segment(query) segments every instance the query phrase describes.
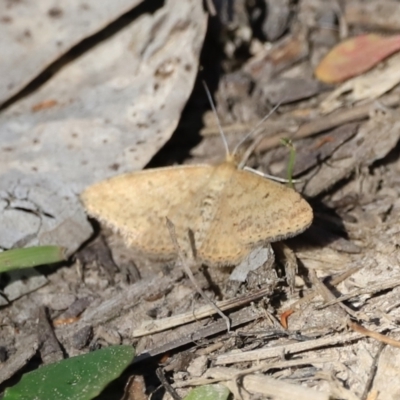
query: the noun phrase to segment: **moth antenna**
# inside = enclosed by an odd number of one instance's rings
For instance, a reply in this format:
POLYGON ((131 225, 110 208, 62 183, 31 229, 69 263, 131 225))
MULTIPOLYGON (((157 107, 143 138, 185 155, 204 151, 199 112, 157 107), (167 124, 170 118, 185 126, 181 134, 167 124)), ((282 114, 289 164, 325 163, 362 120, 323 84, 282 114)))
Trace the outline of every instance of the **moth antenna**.
POLYGON ((282 103, 282 101, 281 100, 278 104, 273 107, 267 115, 262 118, 252 130, 243 137, 235 147, 232 154, 235 155, 240 147, 249 137, 253 135, 256 130, 276 111, 282 103))
POLYGON ((210 104, 217 122, 218 128, 221 135, 222 139, 226 152, 227 159, 230 155, 229 147, 225 136, 217 113, 216 108, 214 103, 210 92, 207 85, 204 80, 202 82, 206 93, 210 104))

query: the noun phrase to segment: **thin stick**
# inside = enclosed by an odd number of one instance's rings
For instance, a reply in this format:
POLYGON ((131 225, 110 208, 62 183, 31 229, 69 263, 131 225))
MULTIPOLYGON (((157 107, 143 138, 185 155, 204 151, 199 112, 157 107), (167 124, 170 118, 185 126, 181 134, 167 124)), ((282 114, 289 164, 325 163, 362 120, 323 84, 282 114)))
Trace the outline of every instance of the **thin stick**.
POLYGON ((373 360, 369 370, 368 378, 364 386, 364 390, 362 395, 361 398, 363 400, 368 400, 370 391, 373 385, 374 380, 378 369, 378 363, 382 352, 386 346, 384 343, 380 343, 380 344, 373 358, 373 360))
POLYGON ((216 9, 212 0, 206 0, 206 3, 207 9, 209 13, 212 17, 214 17, 218 14, 217 13, 216 9))
MULTIPOLYGON (((332 292, 327 288, 324 283, 319 280, 314 270, 310 270, 309 273, 309 277, 312 283, 315 287, 321 296, 323 297, 324 301, 328 302, 334 300, 336 300, 336 298, 332 292)), ((343 312, 348 314, 357 319, 359 318, 358 313, 354 311, 343 303, 339 301, 338 305, 343 311, 343 312)))
POLYGON ((359 333, 352 332, 350 333, 343 333, 332 336, 324 337, 317 339, 304 342, 292 343, 254 350, 238 353, 233 352, 219 355, 214 361, 215 365, 232 364, 243 362, 257 361, 269 358, 280 357, 284 354, 294 354, 321 348, 324 347, 347 343, 361 339, 363 335, 359 333))
MULTIPOLYGON (((251 393, 262 394, 261 398, 270 398, 284 400, 291 400, 295 398, 297 400, 327 400, 332 399, 329 393, 314 390, 316 389, 304 387, 298 384, 288 383, 283 380, 279 380, 262 374, 250 374, 243 377, 241 383, 241 389, 251 393)), ((238 369, 234 368, 220 367, 217 368, 213 367, 208 370, 205 375, 212 378, 200 378, 196 381, 204 384, 221 381, 233 381, 237 375, 242 372, 238 369)), ((233 390, 238 388, 229 386, 233 393, 235 393, 233 390)), ((236 398, 240 398, 240 394, 236 391, 236 398)), ((177 382, 173 386, 178 387, 177 382)), ((190 379, 190 383, 194 382, 190 379)))
MULTIPOLYGON (((133 360, 133 364, 136 364, 149 358, 173 351, 184 346, 196 344, 200 340, 224 332, 226 329, 225 321, 222 319, 218 319, 218 320, 202 327, 198 328, 191 332, 168 342, 160 346, 150 349, 146 349, 133 360)), ((254 311, 253 307, 247 307, 235 312, 231 314, 231 327, 237 327, 253 321, 260 317, 260 314, 254 311)), ((256 299, 257 301, 260 297, 256 299)))
MULTIPOLYGON (((155 320, 147 321, 142 322, 140 326, 136 327, 132 332, 132 337, 139 337, 163 331, 214 315, 215 313, 215 308, 211 306, 207 305, 197 308, 193 314, 193 311, 155 320)), ((218 308, 223 311, 228 311, 235 308, 237 309, 257 300, 271 293, 271 288, 266 288, 243 296, 221 301, 216 303, 218 308)), ((231 319, 232 323, 236 322, 231 319)))
MULTIPOLYGON (((358 107, 354 107, 346 110, 339 110, 333 113, 319 118, 308 123, 303 124, 291 137, 292 140, 297 140, 303 138, 308 137, 317 133, 331 129, 347 123, 363 120, 369 118, 370 109, 374 102, 369 102, 358 107)), ((273 136, 264 138, 259 144, 256 151, 264 152, 279 145, 282 137, 287 137, 289 133, 285 132, 273 136)), ((399 105, 400 101, 400 95, 397 93, 393 93, 383 97, 380 102, 387 107, 395 107, 399 105)))
POLYGON ((190 268, 185 260, 177 239, 175 228, 174 224, 166 217, 166 222, 169 232, 180 262, 185 272, 197 291, 210 306, 225 320, 228 333, 230 330, 230 320, 216 305, 213 301, 212 302, 197 283, 190 268))
MULTIPOLYGON (((311 357, 309 358, 296 359, 287 361, 263 362, 256 366, 241 370, 236 373, 234 368, 229 370, 233 371, 229 376, 223 377, 209 378, 210 372, 207 372, 205 376, 198 378, 194 378, 183 381, 175 382, 173 387, 180 388, 190 386, 196 386, 214 383, 218 383, 218 382, 236 379, 255 372, 266 372, 272 369, 281 369, 297 367, 309 364, 325 364, 337 361, 337 358, 330 357, 324 358, 311 357)), ((212 369, 211 370, 211 376, 212 374, 212 369)), ((215 369, 219 367, 214 367, 215 369)))
MULTIPOLYGON (((345 272, 334 278, 330 281, 330 285, 335 286, 347 279, 350 276, 358 271, 363 267, 361 266, 357 266, 345 272)), ((315 290, 311 291, 313 292, 307 293, 306 293, 304 297, 294 303, 287 309, 282 311, 282 313, 283 313, 290 310, 294 310, 298 307, 305 303, 311 302, 311 300, 319 293, 315 290)))
POLYGON ((170 395, 174 400, 181 400, 181 398, 176 392, 174 388, 170 385, 165 376, 164 373, 163 369, 161 367, 156 369, 156 374, 161 383, 161 384, 164 388, 170 395))
POLYGON ((367 287, 355 290, 345 295, 339 297, 320 306, 319 308, 322 309, 324 308, 340 302, 346 301, 357 296, 364 294, 372 294, 394 288, 400 285, 400 278, 395 280, 391 280, 380 282, 374 285, 371 285, 367 287))
POLYGON ((353 331, 372 338, 385 344, 398 348, 400 348, 400 341, 397 340, 389 337, 378 332, 373 331, 366 328, 350 320, 349 319, 348 324, 348 325, 353 331))

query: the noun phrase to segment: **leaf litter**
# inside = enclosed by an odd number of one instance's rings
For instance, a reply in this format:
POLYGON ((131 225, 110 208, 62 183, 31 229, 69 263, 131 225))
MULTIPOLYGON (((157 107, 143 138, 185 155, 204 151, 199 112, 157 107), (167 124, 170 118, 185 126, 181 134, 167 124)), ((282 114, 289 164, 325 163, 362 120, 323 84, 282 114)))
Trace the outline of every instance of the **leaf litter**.
MULTIPOLYGON (((385 381, 389 364, 398 362, 397 351, 391 348, 389 360, 376 339, 367 339, 356 326, 385 335, 395 340, 399 311, 398 302, 399 228, 400 162, 398 156, 399 131, 398 126, 399 89, 395 83, 389 93, 379 98, 374 93, 368 103, 355 105, 345 102, 330 115, 322 115, 319 105, 335 88, 322 88, 309 96, 293 96, 294 102, 283 105, 256 134, 266 136, 249 159, 250 165, 267 173, 285 174, 285 150, 278 148, 280 137, 291 137, 297 150, 296 188, 306 195, 313 208, 315 219, 311 229, 287 242, 298 259, 299 272, 295 281, 295 290, 292 294, 285 282, 282 265, 288 260, 278 257, 273 268, 260 268, 249 273, 246 284, 228 280, 230 272, 220 268, 193 270, 198 283, 213 301, 231 301, 239 310, 226 311, 232 320, 232 332, 227 333, 224 321, 208 316, 203 322, 196 319, 196 311, 205 305, 202 299, 197 299, 193 289, 180 270, 169 263, 143 261, 120 243, 119 239, 105 230, 106 242, 122 264, 134 260, 138 273, 133 284, 123 270, 116 270, 113 281, 102 267, 102 257, 91 263, 59 268, 48 274, 49 284, 3 308, 0 312, 4 321, 13 321, 22 333, 14 337, 10 324, 3 325, 0 334, 9 355, 7 378, 24 365, 20 361, 11 365, 18 352, 37 328, 34 316, 45 298, 51 320, 56 319, 73 306, 70 298, 65 310, 52 308, 50 298, 57 293, 73 293, 76 299, 89 298, 74 320, 53 328, 57 338, 69 356, 88 352, 86 347, 118 341, 135 345, 142 361, 169 352, 173 380, 181 396, 186 392, 181 388, 186 380, 194 385, 210 383, 211 378, 226 385, 237 396, 252 393, 267 396, 271 388, 282 387, 281 398, 288 399, 295 393, 311 399, 335 398, 358 399, 377 393, 377 399, 390 398, 396 389, 385 381), (211 368, 195 383, 185 362, 173 363, 182 345, 190 351, 192 359, 207 356, 211 368), (185 319, 186 324, 138 338, 132 338, 132 332, 144 324, 151 326, 152 320, 159 325, 192 314, 192 320, 185 319), (262 298, 247 306, 235 301, 251 297, 261 290, 262 298), (260 362, 265 363, 260 368, 267 377, 248 369, 260 362), (280 316, 287 311, 288 330, 279 324, 280 316), (94 336, 86 335, 88 326, 93 330, 94 336), (238 380, 242 366, 245 376, 238 380)), ((227 52, 223 67, 228 71, 243 70, 250 75, 249 85, 231 79, 229 98, 219 87, 216 92, 222 125, 230 143, 235 143, 264 117, 270 106, 255 88, 278 78, 288 86, 295 79, 312 79, 314 67, 327 51, 342 39, 330 28, 318 22, 328 20, 336 10, 317 0, 301 1, 288 20, 284 13, 279 21, 287 21, 287 31, 266 49, 257 45, 263 37, 251 37, 253 58, 238 62, 234 52, 227 52), (271 56, 286 48, 285 58, 277 59, 271 56), (271 68, 271 60, 277 60, 277 68, 271 68), (295 37, 292 32, 304 32, 295 37), (270 60, 263 66, 262 59, 270 60)), ((200 158, 193 157, 189 163, 208 162, 207 154, 223 155, 223 145, 217 140, 215 128, 207 117, 200 158)), ((181 122, 181 129, 187 136, 195 129, 193 115, 206 105, 203 91, 196 89, 181 122)), ((246 42, 244 32, 255 29, 247 20, 237 19, 242 25, 239 30, 226 23, 225 50, 246 42)), ((22 115, 37 104, 45 104, 39 112, 45 112, 57 106, 46 109, 46 96, 21 108, 22 115)), ((353 18, 348 28, 353 37, 364 22, 353 18)), ((98 173, 91 182, 105 178, 107 174, 98 173)), ((31 353, 19 355, 19 360, 29 360, 31 353)), ((209 51, 213 44, 206 40, 203 47, 209 51)), ((151 368, 146 364, 136 364, 142 368, 151 368)), ((203 61, 205 74, 209 64, 203 61)), ((341 10, 345 20, 347 10, 341 10)), ((181 145, 176 137, 175 146, 181 145)))

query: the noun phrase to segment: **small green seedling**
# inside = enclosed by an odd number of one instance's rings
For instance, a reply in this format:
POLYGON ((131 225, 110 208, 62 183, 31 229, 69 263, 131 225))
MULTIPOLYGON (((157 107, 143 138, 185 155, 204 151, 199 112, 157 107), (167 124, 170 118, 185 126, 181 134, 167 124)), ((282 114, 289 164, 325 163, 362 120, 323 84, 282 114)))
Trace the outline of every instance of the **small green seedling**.
POLYGON ((183 400, 227 400, 230 394, 229 389, 225 386, 221 384, 216 384, 212 385, 208 385, 200 386, 190 391, 188 395, 183 400))
POLYGON ((293 144, 291 139, 287 138, 282 138, 281 140, 281 144, 289 148, 290 152, 288 165, 287 170, 287 175, 288 185, 290 188, 294 188, 293 181, 293 173, 295 161, 296 154, 296 150, 293 144))

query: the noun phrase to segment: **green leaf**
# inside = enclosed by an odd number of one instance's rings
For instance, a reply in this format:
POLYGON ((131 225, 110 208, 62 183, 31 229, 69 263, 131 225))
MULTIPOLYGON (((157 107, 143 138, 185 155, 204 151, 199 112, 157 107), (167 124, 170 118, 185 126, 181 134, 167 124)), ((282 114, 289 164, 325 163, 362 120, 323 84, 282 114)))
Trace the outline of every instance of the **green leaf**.
POLYGON ((8 250, 0 253, 0 273, 12 270, 35 267, 35 266, 59 262, 65 260, 65 253, 64 248, 57 246, 40 246, 34 247, 8 250))
POLYGON ((52 399, 63 400, 89 400, 100 394, 103 389, 112 381, 121 375, 121 374, 133 360, 135 353, 134 347, 128 346, 111 346, 94 352, 74 357, 52 364, 46 365, 34 371, 28 373, 23 376, 18 384, 11 388, 6 389, 3 400, 48 400, 52 399))
POLYGON ((219 384, 214 385, 208 385, 200 386, 190 391, 188 395, 183 399, 186 400, 227 400, 230 393, 230 390, 223 385, 219 384))

